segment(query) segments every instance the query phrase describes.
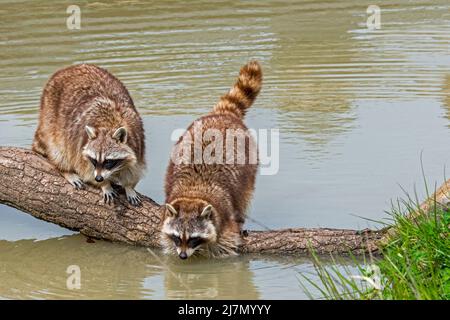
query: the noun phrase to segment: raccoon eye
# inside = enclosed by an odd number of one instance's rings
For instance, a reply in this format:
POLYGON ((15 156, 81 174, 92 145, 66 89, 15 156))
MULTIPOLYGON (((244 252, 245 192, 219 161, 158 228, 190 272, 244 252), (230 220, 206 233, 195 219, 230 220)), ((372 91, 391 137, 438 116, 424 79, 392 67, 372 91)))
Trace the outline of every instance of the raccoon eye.
POLYGON ((171 235, 171 238, 174 242, 176 246, 180 246, 181 244, 181 238, 177 236, 173 235, 171 235))
POLYGON ((190 248, 194 248, 198 246, 203 243, 204 240, 202 238, 198 237, 193 237, 188 240, 188 245, 190 248))
POLYGON ((103 164, 104 168, 109 170, 113 168, 118 165, 121 161, 120 159, 112 159, 110 160, 106 160, 103 164))
POLYGON ((98 165, 97 164, 97 163, 96 159, 90 158, 91 157, 88 158, 93 165, 94 166, 98 165))

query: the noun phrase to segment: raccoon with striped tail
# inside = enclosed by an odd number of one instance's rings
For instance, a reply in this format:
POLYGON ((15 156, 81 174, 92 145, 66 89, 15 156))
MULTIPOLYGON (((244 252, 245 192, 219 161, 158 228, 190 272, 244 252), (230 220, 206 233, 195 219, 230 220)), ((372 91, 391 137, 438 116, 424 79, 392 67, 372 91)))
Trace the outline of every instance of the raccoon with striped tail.
MULTIPOLYGON (((193 255, 202 255, 210 257, 219 257, 236 255, 241 244, 241 234, 246 212, 253 194, 258 164, 256 144, 243 121, 244 115, 255 100, 260 90, 262 82, 262 71, 258 62, 252 61, 241 68, 238 79, 230 91, 221 98, 210 113, 194 121, 176 144, 167 170, 165 184, 166 202, 161 233, 161 244, 167 253, 174 253, 184 260, 193 255), (196 153, 204 154, 209 145, 207 140, 202 137, 211 130, 222 135, 224 141, 231 136, 231 132, 242 132, 245 139, 245 155, 248 155, 247 162, 241 163, 222 161, 210 163, 192 161, 196 153), (201 130, 200 143, 196 142, 196 130, 201 130), (250 161, 252 149, 255 161, 250 161), (179 149, 187 151, 180 155, 179 149)), ((223 143, 219 149, 224 156, 229 151, 223 143)), ((232 157, 239 156, 234 148, 234 137, 232 137, 232 157)))
POLYGON ((68 182, 78 189, 88 183, 102 190, 104 202, 110 204, 117 195, 111 184, 121 185, 124 189, 128 200, 132 205, 139 205, 140 199, 134 188, 141 178, 145 167, 145 147, 143 123, 125 86, 115 77, 107 71, 94 65, 81 64, 65 68, 55 73, 46 84, 41 99, 39 123, 34 138, 32 149, 45 157, 58 168, 68 182))

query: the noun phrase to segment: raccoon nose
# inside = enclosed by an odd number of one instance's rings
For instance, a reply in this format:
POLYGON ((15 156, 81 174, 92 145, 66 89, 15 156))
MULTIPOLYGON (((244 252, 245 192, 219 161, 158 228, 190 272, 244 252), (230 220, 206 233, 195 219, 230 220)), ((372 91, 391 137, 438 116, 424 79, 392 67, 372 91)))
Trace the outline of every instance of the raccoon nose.
POLYGON ((179 255, 180 258, 183 259, 183 260, 188 258, 187 254, 185 253, 187 252, 181 252, 179 255))
POLYGON ((101 176, 97 175, 95 178, 95 179, 97 182, 101 182, 105 179, 101 176))

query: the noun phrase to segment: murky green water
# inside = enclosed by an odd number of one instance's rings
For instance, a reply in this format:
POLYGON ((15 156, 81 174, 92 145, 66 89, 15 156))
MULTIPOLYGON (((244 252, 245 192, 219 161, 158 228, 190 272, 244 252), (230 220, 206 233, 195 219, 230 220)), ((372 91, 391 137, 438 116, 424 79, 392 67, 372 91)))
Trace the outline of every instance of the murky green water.
MULTIPOLYGON (((51 74, 61 67, 80 62, 94 63, 108 69, 125 83, 144 119, 147 134, 149 171, 137 189, 159 202, 163 201, 163 178, 171 146, 170 135, 174 129, 186 127, 195 117, 208 111, 231 84, 240 66, 251 58, 258 58, 264 67, 265 81, 261 95, 247 117, 248 126, 257 129, 280 128, 280 167, 277 175, 259 177, 250 217, 269 228, 300 226, 355 228, 365 228, 370 224, 355 215, 381 220, 393 199, 403 194, 398 184, 411 191, 415 182, 421 187, 420 153, 429 182, 443 181, 445 165, 449 163, 450 73, 450 5, 448 1, 395 1, 381 6, 381 30, 369 31, 366 26, 366 7, 374 1, 251 1, 239 2, 131 1, 77 2, 81 9, 81 30, 67 30, 65 9, 73 2, 0 1, 0 145, 29 146, 36 126, 41 90, 51 74)), ((221 261, 193 261, 187 263, 161 256, 157 260, 144 249, 101 242, 87 243, 83 237, 33 218, 8 207, 0 206, 0 297, 11 298, 306 298, 298 283, 298 272, 312 273, 311 262, 304 258, 249 256, 221 261), (66 286, 68 265, 79 265, 82 273, 82 289, 71 291, 66 286)), ((248 223, 248 228, 263 228, 253 221, 248 223)))

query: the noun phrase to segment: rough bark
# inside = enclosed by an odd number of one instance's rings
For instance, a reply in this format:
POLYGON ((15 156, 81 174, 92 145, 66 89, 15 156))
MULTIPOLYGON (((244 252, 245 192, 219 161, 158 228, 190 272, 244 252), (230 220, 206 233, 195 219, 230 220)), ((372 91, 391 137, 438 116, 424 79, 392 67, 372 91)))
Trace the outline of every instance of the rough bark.
MULTIPOLYGON (((72 230, 77 231, 89 237, 155 248, 159 248, 159 229, 161 222, 161 207, 151 199, 142 195, 143 199, 142 206, 138 207, 129 206, 122 194, 114 205, 107 205, 102 202, 101 191, 89 186, 84 190, 75 190, 46 159, 27 149, 8 147, 0 147, 0 202, 26 212, 39 219, 54 223, 72 230)), ((297 228, 290 229, 267 231, 248 231, 244 233, 243 245, 241 249, 242 253, 265 253, 284 254, 308 252, 310 247, 320 253, 328 253, 343 254, 351 252, 357 254, 369 251, 373 252, 377 250, 377 244, 386 232, 382 230, 349 230, 322 228, 297 228)))

